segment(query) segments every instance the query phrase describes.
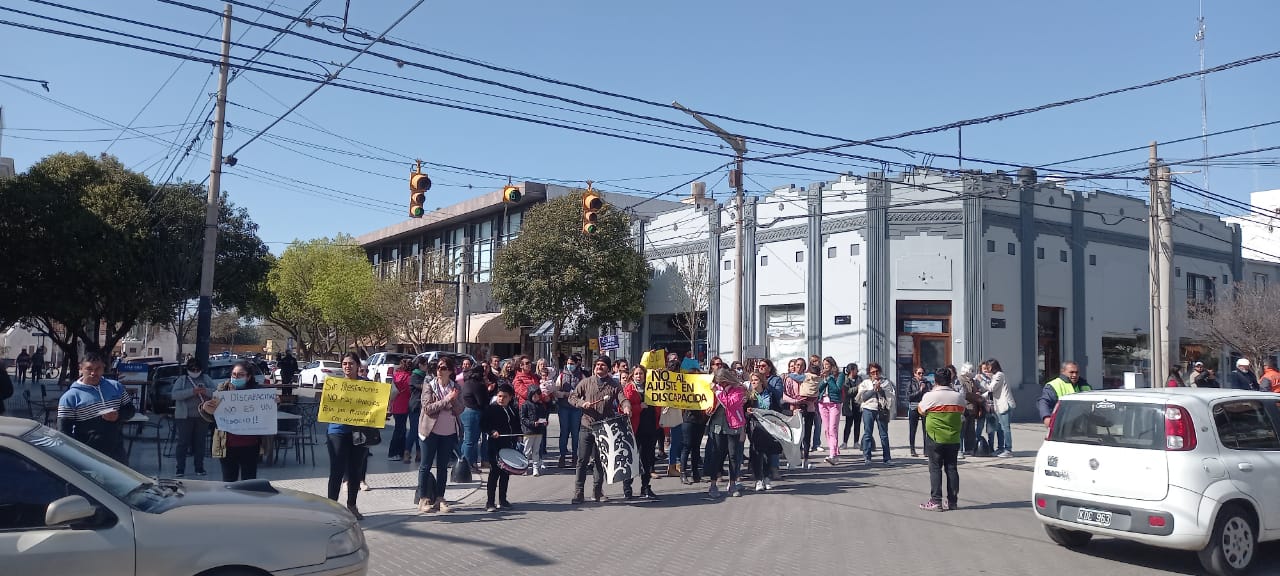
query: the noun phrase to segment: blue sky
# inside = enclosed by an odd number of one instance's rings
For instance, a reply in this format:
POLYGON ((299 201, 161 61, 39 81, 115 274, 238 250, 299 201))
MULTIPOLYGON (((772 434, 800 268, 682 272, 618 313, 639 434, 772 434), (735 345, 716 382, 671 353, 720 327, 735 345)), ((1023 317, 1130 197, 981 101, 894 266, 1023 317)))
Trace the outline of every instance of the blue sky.
MULTIPOLYGON (((1123 2, 766 2, 762 1, 494 2, 425 2, 389 36, 429 49, 658 102, 680 101, 691 108, 846 138, 872 138, 1136 84, 1197 69, 1196 2, 1159 0, 1123 2)), ((598 182, 603 190, 664 191, 725 162, 720 156, 575 132, 328 86, 238 155, 222 183, 234 202, 249 209, 276 253, 293 239, 370 231, 406 218, 407 173, 412 158, 522 178, 598 182)), ((200 121, 216 78, 210 65, 0 25, 0 74, 48 80, 50 93, 31 83, 6 81, 115 123, 146 127, 142 138, 0 82, 0 103, 6 111, 3 155, 15 158, 19 172, 54 151, 107 151, 155 179, 203 179, 208 172, 208 130, 187 131, 183 124, 200 121), (199 154, 174 163, 194 134, 199 154)), ((1200 134, 1200 85, 1193 79, 964 129, 965 156, 1034 165, 1200 134)), ((340 81, 375 83, 394 93, 436 97, 691 141, 677 143, 727 154, 716 138, 496 98, 500 96, 578 109, 574 106, 364 55, 353 66, 403 79, 348 69, 340 81)), ((1279 119, 1280 59, 1209 75, 1209 130, 1221 130, 1279 119)), ((1274 24, 1280 21, 1280 3, 1206 1, 1208 66, 1276 50, 1274 24)), ((236 149, 314 87, 313 83, 248 71, 229 88, 227 153, 236 149)), ((399 48, 375 45, 374 50, 404 60, 630 112, 688 124, 691 119, 675 111, 509 75, 399 48)), ((64 4, 210 36, 219 35, 218 17, 153 0, 57 0, 64 4)), ((813 169, 863 173, 874 163, 811 155, 794 161, 808 170, 747 163, 749 191, 832 178, 813 169)), ((1280 188, 1277 167, 1242 164, 1212 167, 1212 191, 1244 201, 1252 190, 1280 188)), ((504 184, 506 178, 434 168, 428 208, 445 206, 504 184)), ((4 7, 182 44, 184 54, 197 40, 22 0, 11 0, 4 7)), ((414 0, 351 0, 348 24, 376 35, 412 5, 414 0)), ((1211 138, 1210 153, 1218 154, 1280 144, 1280 125, 1211 138)), ((355 52, 286 36, 273 49, 327 63, 348 60, 355 52)), ((727 129, 753 137, 818 148, 834 141, 719 121, 727 129)), ((888 142, 919 150, 954 155, 958 138, 953 131, 888 142)), ((1077 170, 1100 170, 1145 162, 1145 150, 1070 165, 1077 170)), ((845 151, 895 162, 929 163, 929 159, 861 146, 845 151)), ((340 26, 345 0, 321 0, 310 15, 340 26)), ((256 48, 275 33, 237 23, 232 36, 256 48)), ((76 27, 0 10, 0 19, 70 31, 76 27)), ((1197 141, 1162 148, 1162 157, 1187 159, 1202 155, 1197 141)), ((260 62, 319 72, 317 64, 266 54, 260 62)), ((288 21, 237 6, 234 15, 281 27, 288 21)), ((1146 195, 1139 181, 1103 181, 1100 186, 1146 195)), ((718 196, 730 192, 720 169, 704 179, 718 196)), ((310 1, 282 0, 272 8, 296 16, 310 1)), ((297 31, 343 43, 341 36, 301 25, 297 31)), ((183 0, 219 12, 221 1, 183 0)), ((749 141, 753 155, 779 149, 749 141)), ((1200 206, 1203 201, 1178 191, 1174 198, 1200 206)), ((932 165, 953 168, 956 161, 938 157, 932 165)), ((253 54, 248 47, 233 49, 233 57, 253 54)), ((215 42, 203 41, 198 48, 217 51, 215 42)), ((1200 186, 1199 173, 1182 177, 1200 186)))

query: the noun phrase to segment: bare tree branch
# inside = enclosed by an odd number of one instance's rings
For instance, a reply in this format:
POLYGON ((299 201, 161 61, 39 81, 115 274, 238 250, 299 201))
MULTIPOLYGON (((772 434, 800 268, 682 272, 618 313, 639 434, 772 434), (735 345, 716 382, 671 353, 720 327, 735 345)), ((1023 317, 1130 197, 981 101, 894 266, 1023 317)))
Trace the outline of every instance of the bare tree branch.
POLYGON ((1280 322, 1275 322, 1275 312, 1280 309, 1280 285, 1257 286, 1246 283, 1236 283, 1228 296, 1213 302, 1188 304, 1192 316, 1191 329, 1201 339, 1211 345, 1235 350, 1256 366, 1260 366, 1280 349, 1280 322))

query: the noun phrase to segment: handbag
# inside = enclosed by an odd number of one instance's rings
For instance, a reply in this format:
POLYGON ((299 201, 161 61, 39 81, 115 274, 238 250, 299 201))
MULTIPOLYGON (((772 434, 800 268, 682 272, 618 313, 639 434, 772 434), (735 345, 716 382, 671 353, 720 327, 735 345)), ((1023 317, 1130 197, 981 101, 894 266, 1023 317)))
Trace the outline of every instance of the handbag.
POLYGON ((380 429, 368 427, 356 427, 352 433, 352 444, 356 446, 361 446, 370 447, 379 445, 382 441, 380 429))
POLYGON ((660 416, 659 425, 662 428, 671 428, 683 424, 683 417, 682 410, 676 408, 664 407, 660 416))

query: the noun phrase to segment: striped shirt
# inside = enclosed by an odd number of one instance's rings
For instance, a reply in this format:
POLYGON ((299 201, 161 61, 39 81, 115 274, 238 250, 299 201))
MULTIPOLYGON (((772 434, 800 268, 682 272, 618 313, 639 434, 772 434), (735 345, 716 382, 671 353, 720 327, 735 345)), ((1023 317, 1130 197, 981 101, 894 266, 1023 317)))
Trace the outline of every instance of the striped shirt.
POLYGON ((117 381, 102 378, 96 387, 79 381, 73 383, 60 399, 57 416, 59 420, 67 419, 78 422, 88 421, 99 417, 103 412, 120 410, 125 405, 133 405, 133 398, 127 389, 117 381))
POLYGON ((965 398, 963 394, 949 388, 941 387, 935 387, 921 398, 918 408, 925 416, 924 429, 929 438, 937 444, 960 444, 961 428, 965 406, 965 398))

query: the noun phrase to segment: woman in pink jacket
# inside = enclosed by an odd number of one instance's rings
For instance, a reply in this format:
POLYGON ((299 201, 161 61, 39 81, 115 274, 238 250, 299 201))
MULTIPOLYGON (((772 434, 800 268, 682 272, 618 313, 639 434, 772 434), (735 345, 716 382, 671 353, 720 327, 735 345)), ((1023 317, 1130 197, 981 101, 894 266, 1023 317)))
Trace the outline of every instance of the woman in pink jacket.
POLYGON ((739 474, 743 459, 743 449, 746 432, 746 415, 745 411, 746 391, 736 373, 726 368, 721 367, 714 372, 712 384, 716 402, 707 428, 710 441, 715 443, 714 460, 708 468, 710 472, 710 482, 709 495, 714 498, 720 496, 717 484, 727 455, 729 461, 728 482, 725 492, 739 498, 742 494, 742 489, 738 482, 739 474))

